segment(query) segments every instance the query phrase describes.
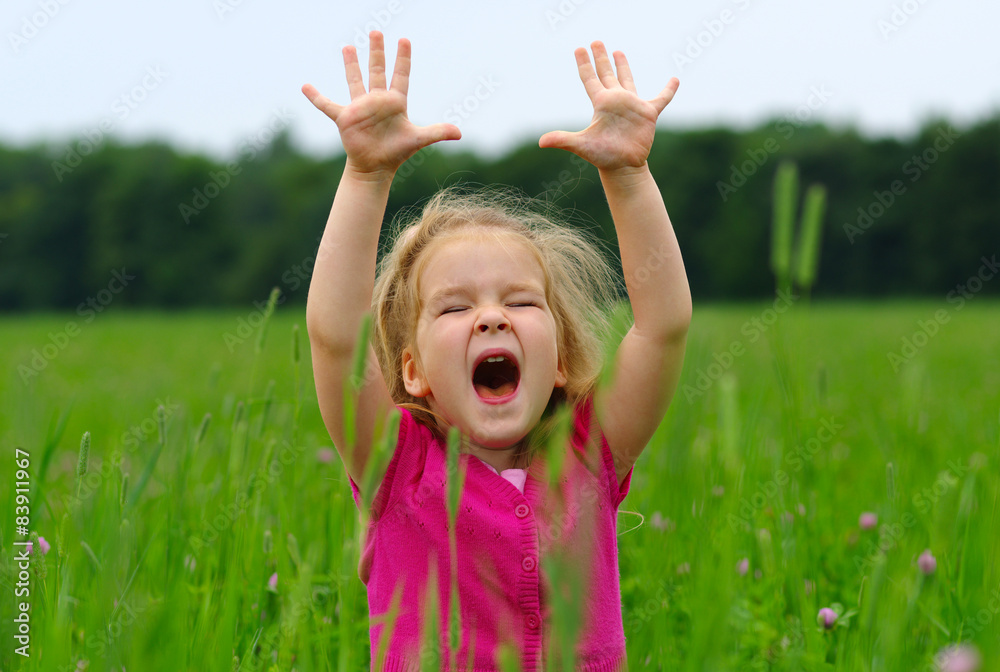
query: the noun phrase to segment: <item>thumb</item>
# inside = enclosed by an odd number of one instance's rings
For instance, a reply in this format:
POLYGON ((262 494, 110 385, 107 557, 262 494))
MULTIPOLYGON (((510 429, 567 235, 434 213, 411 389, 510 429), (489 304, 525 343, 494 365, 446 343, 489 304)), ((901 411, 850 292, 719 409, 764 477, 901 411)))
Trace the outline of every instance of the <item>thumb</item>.
POLYGON ((419 128, 418 139, 420 146, 424 147, 441 141, 461 139, 461 130, 454 124, 439 123, 419 128))
POLYGON ((655 98, 649 101, 653 103, 657 110, 658 116, 663 110, 672 100, 679 86, 679 81, 675 76, 655 98))
POLYGON ((580 134, 579 132, 551 131, 545 134, 540 138, 538 143, 540 148, 556 148, 571 151, 575 151, 579 143, 577 139, 580 134))
POLYGON ((301 87, 301 91, 310 101, 314 106, 328 116, 331 120, 336 121, 344 107, 335 103, 323 95, 312 85, 307 83, 301 87))

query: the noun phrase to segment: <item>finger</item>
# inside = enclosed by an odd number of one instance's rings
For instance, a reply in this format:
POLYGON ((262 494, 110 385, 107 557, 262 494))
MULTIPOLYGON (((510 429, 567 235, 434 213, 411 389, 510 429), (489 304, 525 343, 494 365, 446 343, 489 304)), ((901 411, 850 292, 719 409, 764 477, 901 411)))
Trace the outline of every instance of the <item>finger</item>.
POLYGON ((352 100, 365 94, 366 93, 358 59, 356 47, 352 46, 346 46, 343 50, 345 70, 351 98, 352 100))
POLYGON ((408 92, 409 75, 411 63, 411 46, 410 41, 404 38, 399 40, 393 75, 392 74, 391 86, 392 90, 400 92, 405 96, 408 92))
POLYGON ((576 144, 575 140, 579 133, 574 133, 562 131, 553 131, 544 134, 539 140, 539 148, 554 148, 571 150, 576 144))
POLYGON ((453 140, 457 140, 461 138, 461 131, 456 125, 452 124, 439 123, 428 126, 417 128, 417 137, 419 145, 422 148, 440 141, 453 140))
POLYGON ((319 93, 317 89, 310 84, 305 84, 301 89, 303 93, 315 107, 323 112, 334 121, 336 120, 343 108, 344 107, 335 103, 319 93))
POLYGON ((369 90, 386 89, 385 59, 384 40, 382 33, 378 31, 371 31, 369 38, 370 51, 369 62, 369 90))
POLYGON ((650 101, 656 108, 657 114, 661 113, 666 106, 670 103, 679 86, 679 80, 675 77, 670 80, 667 85, 655 98, 650 101))
POLYGON ((623 88, 636 94, 637 91, 629 65, 623 52, 616 50, 613 54, 615 65, 617 72, 617 78, 623 88))
POLYGON ((595 41, 590 45, 594 54, 595 68, 598 76, 602 84, 607 88, 615 88, 620 86, 618 81, 614 74, 614 70, 605 47, 601 41, 595 41))
POLYGON ((578 67, 579 75, 589 97, 592 102, 598 92, 604 89, 592 66, 588 52, 583 48, 579 48, 574 51, 578 67))

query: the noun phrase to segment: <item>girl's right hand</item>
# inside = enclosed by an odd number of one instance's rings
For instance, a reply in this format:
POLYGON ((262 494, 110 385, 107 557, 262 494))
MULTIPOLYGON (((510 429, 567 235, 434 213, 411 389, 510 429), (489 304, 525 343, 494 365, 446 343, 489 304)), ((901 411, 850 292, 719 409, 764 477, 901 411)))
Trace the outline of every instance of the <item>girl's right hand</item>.
POLYGON ((348 167, 356 174, 378 178, 391 178, 399 167, 411 156, 422 148, 443 140, 459 140, 462 134, 456 125, 442 123, 421 127, 415 125, 407 118, 406 110, 411 48, 408 40, 400 39, 390 88, 386 88, 384 43, 381 32, 372 31, 370 35, 369 92, 365 89, 356 49, 352 45, 343 49, 344 60, 351 101, 347 107, 337 104, 322 95, 310 84, 303 85, 302 91, 311 102, 337 124, 348 161, 348 167))

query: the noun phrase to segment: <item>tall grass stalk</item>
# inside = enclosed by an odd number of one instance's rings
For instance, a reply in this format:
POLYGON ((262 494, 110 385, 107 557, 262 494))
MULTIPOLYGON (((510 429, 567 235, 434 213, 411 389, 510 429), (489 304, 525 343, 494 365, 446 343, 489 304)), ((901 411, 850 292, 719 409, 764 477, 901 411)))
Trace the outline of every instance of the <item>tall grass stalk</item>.
POLYGON ((447 500, 450 570, 450 599, 448 623, 449 660, 451 669, 456 669, 458 649, 461 643, 461 617, 458 585, 457 517, 466 474, 467 461, 460 463, 459 456, 462 440, 458 427, 450 427, 447 444, 447 500))
POLYGON ((261 324, 255 340, 253 361, 251 367, 250 385, 249 389, 248 396, 252 396, 255 385, 259 359, 263 351, 268 326, 281 293, 279 287, 274 287, 271 291, 263 312, 261 324))
POLYGON ((821 185, 812 185, 806 193, 795 259, 796 282, 804 294, 807 301, 816 279, 819 260, 822 226, 826 203, 826 189, 821 185))
POLYGON ((787 293, 791 293, 791 263, 793 230, 798 201, 798 170, 795 164, 787 161, 780 164, 775 175, 773 202, 772 241, 770 260, 771 269, 775 277, 777 290, 787 293))
POLYGON ((293 388, 294 409, 292 425, 292 444, 297 446, 301 409, 301 399, 302 393, 301 370, 300 337, 299 325, 297 323, 292 326, 292 344, 293 388))
POLYGON ((79 499, 82 488, 84 478, 88 471, 91 438, 89 432, 84 432, 81 441, 79 449, 76 472, 77 482, 77 498, 79 499))
POLYGON ((355 342, 350 376, 344 382, 343 410, 344 418, 343 428, 345 445, 342 449, 345 454, 345 459, 349 460, 356 448, 357 420, 356 410, 359 393, 365 382, 364 375, 366 365, 369 354, 369 348, 372 325, 372 317, 370 313, 365 313, 359 326, 358 336, 355 342))

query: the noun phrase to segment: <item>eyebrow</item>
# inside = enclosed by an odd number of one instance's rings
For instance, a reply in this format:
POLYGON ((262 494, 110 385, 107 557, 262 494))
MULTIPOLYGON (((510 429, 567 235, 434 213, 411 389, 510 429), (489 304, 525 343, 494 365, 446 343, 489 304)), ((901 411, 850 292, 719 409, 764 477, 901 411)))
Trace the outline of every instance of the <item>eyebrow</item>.
MULTIPOLYGON (((454 298, 467 296, 469 291, 466 287, 458 285, 448 286, 434 293, 428 300, 426 305, 433 305, 454 298)), ((506 283, 501 288, 501 294, 507 294, 523 292, 536 294, 542 297, 546 296, 544 290, 537 284, 521 282, 506 283)))

